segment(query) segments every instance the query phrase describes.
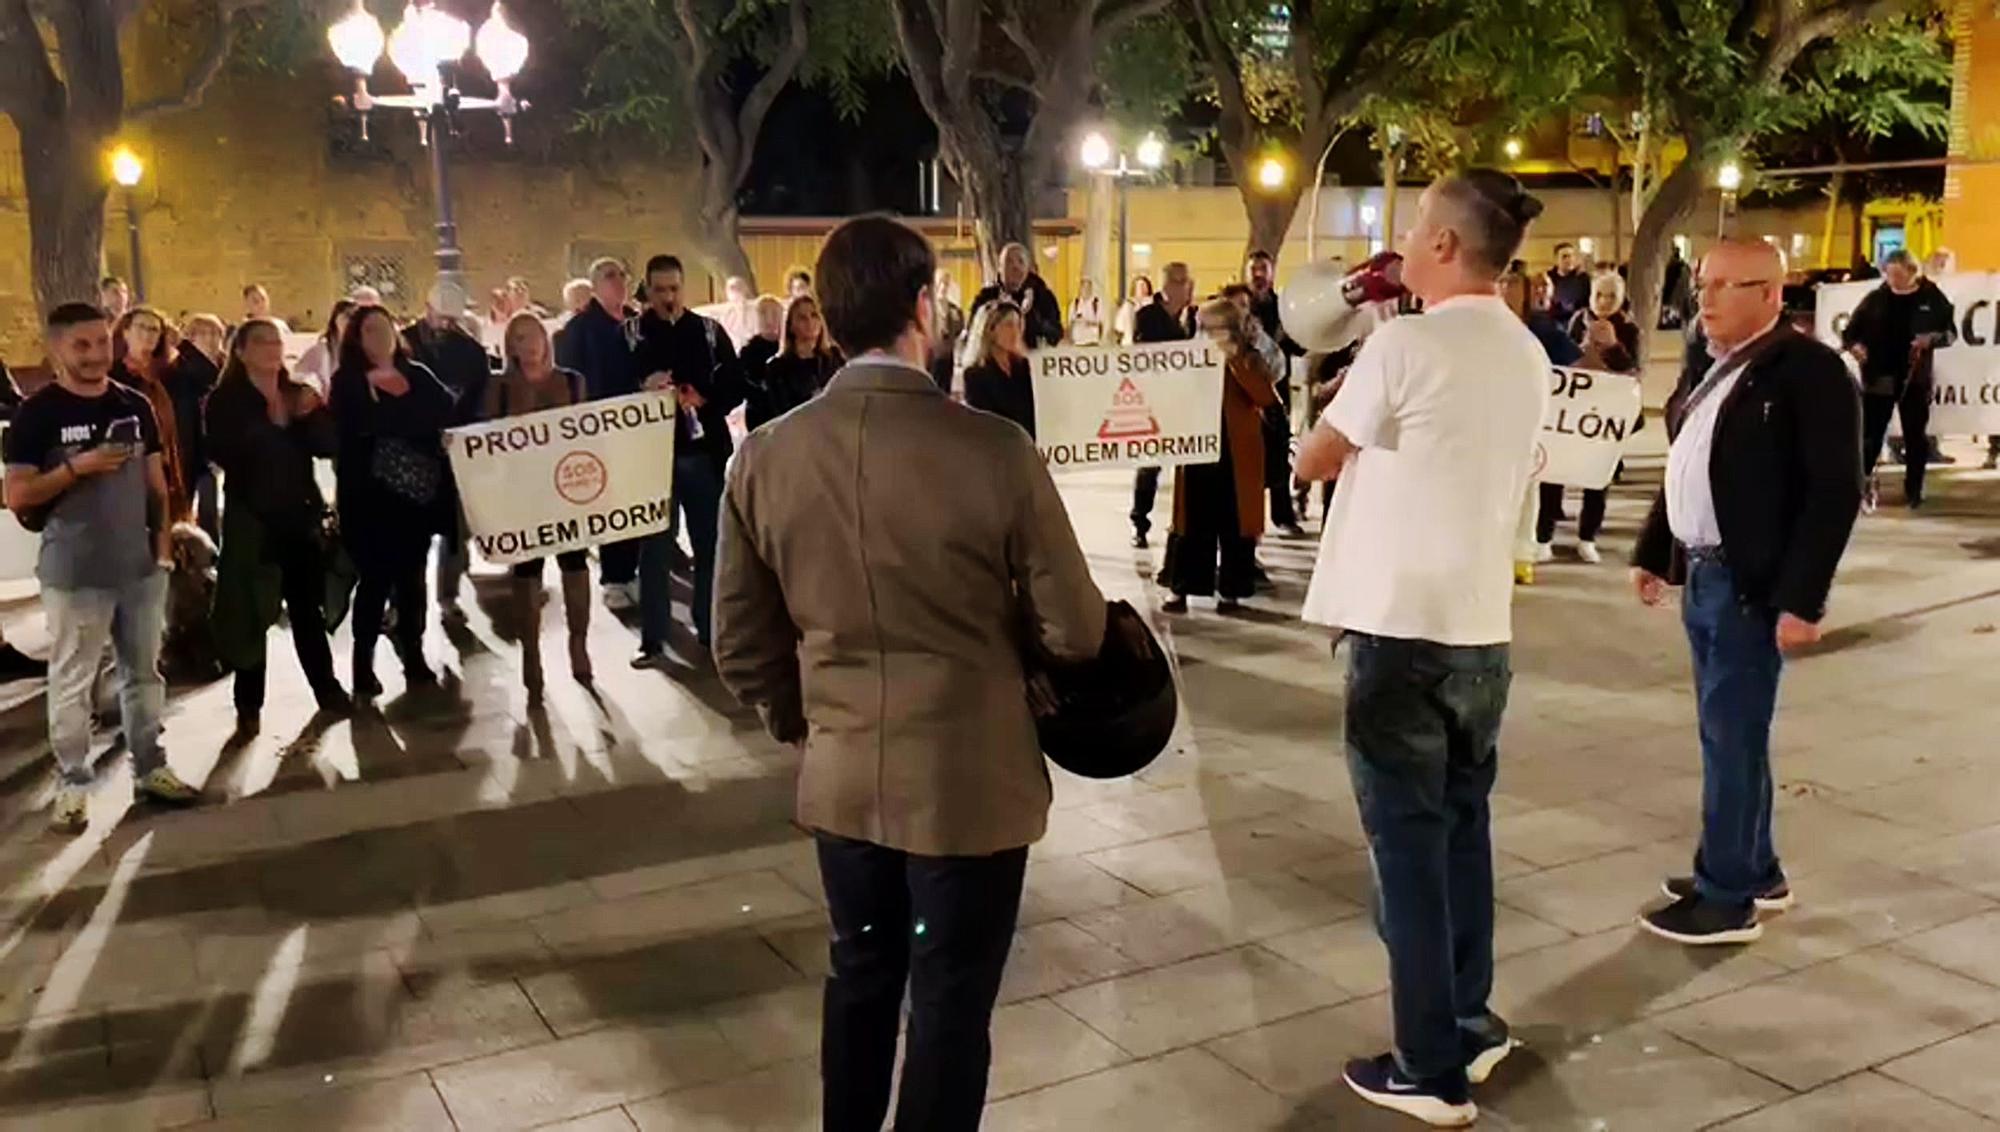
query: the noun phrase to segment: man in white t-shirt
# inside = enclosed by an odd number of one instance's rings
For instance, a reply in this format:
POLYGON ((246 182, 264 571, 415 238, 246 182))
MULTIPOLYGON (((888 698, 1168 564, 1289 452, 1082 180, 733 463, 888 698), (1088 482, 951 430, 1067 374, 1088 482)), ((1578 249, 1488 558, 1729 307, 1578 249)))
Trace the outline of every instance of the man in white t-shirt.
POLYGON ((1325 413, 1301 445, 1297 474, 1308 480, 1338 479, 1304 613, 1305 620, 1339 629, 1349 646, 1345 715, 1346 751, 1378 878, 1380 930, 1389 951, 1395 1051, 1349 1063, 1345 1079, 1364 1098, 1441 1127, 1469 1124, 1478 1114, 1469 1094, 1514 1046, 1504 1022, 1491 1012, 1493 896, 1489 803, 1509 682, 1513 537, 1549 389, 1548 358, 1534 337, 1495 293, 1495 285, 1542 205, 1506 173, 1474 170, 1440 180, 1424 193, 1417 222, 1403 240, 1403 281, 1424 304, 1424 315, 1387 322, 1370 336, 1325 413))

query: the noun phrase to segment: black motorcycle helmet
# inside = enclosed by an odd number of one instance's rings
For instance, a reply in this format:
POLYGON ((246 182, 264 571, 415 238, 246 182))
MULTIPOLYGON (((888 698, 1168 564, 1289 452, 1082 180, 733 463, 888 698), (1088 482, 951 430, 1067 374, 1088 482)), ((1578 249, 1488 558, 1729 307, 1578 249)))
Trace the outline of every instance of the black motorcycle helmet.
POLYGON ((1037 731, 1041 747, 1049 759, 1067 771, 1086 778, 1109 779, 1132 775, 1148 766, 1168 747, 1178 714, 1177 690, 1166 655, 1144 619, 1125 601, 1108 604, 1105 640, 1097 659, 1074 665, 1031 664, 1030 680, 1037 685, 1037 731))

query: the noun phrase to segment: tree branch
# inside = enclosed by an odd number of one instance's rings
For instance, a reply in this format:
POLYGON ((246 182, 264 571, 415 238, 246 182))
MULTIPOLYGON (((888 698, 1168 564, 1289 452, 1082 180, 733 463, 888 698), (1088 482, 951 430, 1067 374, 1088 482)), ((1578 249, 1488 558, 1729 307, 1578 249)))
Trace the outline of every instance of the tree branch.
POLYGON ((735 183, 739 187, 746 181, 754 159, 756 142, 767 114, 783 89, 790 84, 803 62, 808 47, 807 0, 790 0, 788 8, 788 26, 785 42, 770 62, 764 74, 750 90, 737 117, 736 125, 739 141, 734 173, 735 183))
POLYGON ((1758 77, 1767 84, 1778 81, 1805 48, 1820 39, 1832 36, 1848 27, 1874 21, 1908 9, 1911 0, 1831 0, 1826 4, 1807 12, 1794 22, 1787 5, 1780 3, 1777 20, 1757 70, 1758 77))
POLYGON ((714 52, 713 37, 695 10, 693 0, 674 0, 674 10, 687 46, 685 61, 686 69, 697 75, 705 75, 714 52))
POLYGON ((1103 0, 1096 7, 1092 20, 1094 31, 1101 37, 1115 34, 1132 23, 1147 16, 1160 12, 1166 8, 1166 0, 1103 0))
POLYGON ((1685 39, 1688 34, 1688 29, 1678 7, 1678 0, 1655 0, 1655 10, 1669 37, 1675 39, 1685 39))
POLYGON ((266 0, 217 0, 214 16, 214 27, 200 54, 185 76, 178 92, 138 103, 126 109, 124 116, 127 122, 139 122, 200 106, 207 91, 221 71, 234 44, 238 17, 241 13, 262 5, 266 0))
MULTIPOLYGON (((1216 84, 1219 107, 1219 137, 1226 157, 1233 168, 1242 162, 1255 123, 1251 113, 1239 55, 1225 39, 1209 0, 1177 0, 1176 7, 1183 29, 1201 53, 1216 84)), ((1246 169, 1232 168, 1240 180, 1248 174, 1246 169)))

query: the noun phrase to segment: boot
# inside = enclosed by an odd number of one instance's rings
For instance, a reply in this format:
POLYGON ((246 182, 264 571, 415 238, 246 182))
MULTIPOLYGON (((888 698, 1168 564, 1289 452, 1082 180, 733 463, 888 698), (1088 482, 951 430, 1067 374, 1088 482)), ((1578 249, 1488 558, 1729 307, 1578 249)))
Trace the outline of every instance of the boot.
POLYGON ((353 670, 352 689, 355 698, 365 700, 378 696, 384 691, 374 669, 375 638, 371 637, 366 639, 356 638, 353 649, 353 670))
POLYGON ((519 620, 520 643, 522 652, 523 681, 530 703, 539 703, 542 697, 543 685, 538 599, 541 588, 540 578, 515 578, 512 582, 512 592, 515 615, 519 620))
POLYGON ((580 682, 587 684, 592 681, 593 675, 591 660, 587 648, 592 594, 587 570, 566 571, 561 574, 569 655, 573 676, 580 682))

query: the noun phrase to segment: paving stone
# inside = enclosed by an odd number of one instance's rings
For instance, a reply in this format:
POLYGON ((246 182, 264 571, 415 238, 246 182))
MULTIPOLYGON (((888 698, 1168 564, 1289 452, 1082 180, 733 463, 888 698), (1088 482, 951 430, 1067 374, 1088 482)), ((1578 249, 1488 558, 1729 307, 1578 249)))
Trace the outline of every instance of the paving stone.
POLYGON ((1967 1032, 2000 1017, 2000 991, 1889 951, 1878 950, 1858 953, 1661 1015, 1659 1023, 1683 1038, 1797 1090, 1810 1089, 1844 1075, 1967 1032), (1782 1025, 1786 1032, 1812 1034, 1811 1041, 1773 1041, 1774 1025, 1782 1025))
POLYGON ((1772 1105, 1718 1126, 1718 1132, 1872 1132, 1894 1128, 1922 1129, 1926 1132, 1993 1132, 1997 1125, 1874 1072, 1866 1072, 1836 1081, 1805 1094, 1772 1105))
POLYGON ((1162 1057, 1108 1070, 1003 1100, 990 1106, 982 1127, 993 1132, 1053 1132, 1087 1128, 1143 1129, 1147 1132, 1211 1132, 1215 1129, 1277 1128, 1291 1110, 1289 1105, 1211 1055, 1199 1050, 1184 1050, 1162 1057))
POLYGON ((460 1126, 485 1129, 526 1128, 656 1094, 673 1088, 717 1080, 748 1068, 717 1027, 703 1020, 648 1027, 606 1029, 449 1066, 433 1072, 437 1087, 460 1126))
POLYGON ((1261 948, 1247 947, 1085 986, 1055 996, 1055 1002, 1130 1053, 1147 1057, 1349 998, 1347 990, 1261 948))
POLYGON ((1994 1120, 2000 1120, 2000 1077, 1993 1070, 2000 1062, 2000 1026, 1990 1026, 1943 1042, 1883 1065, 1881 1073, 1994 1120))

